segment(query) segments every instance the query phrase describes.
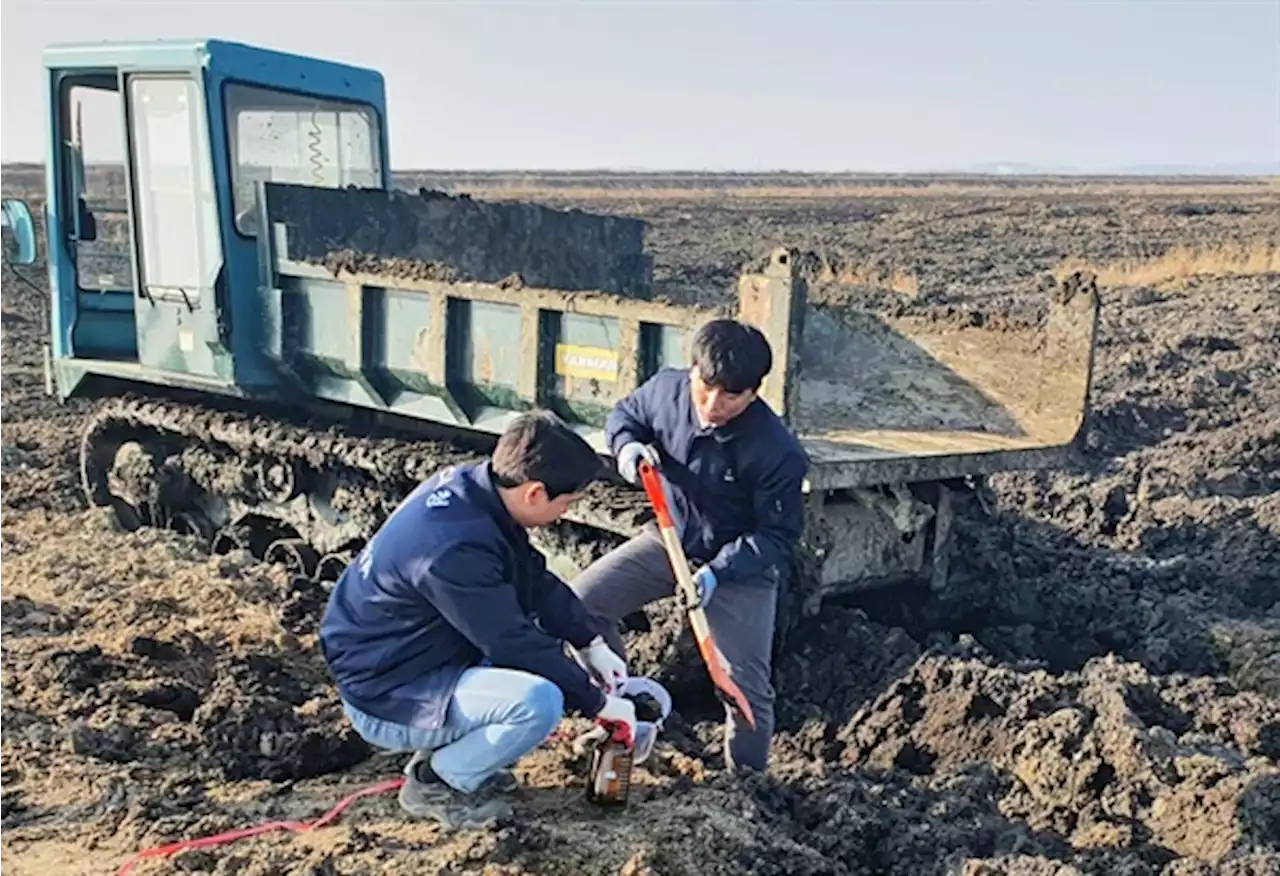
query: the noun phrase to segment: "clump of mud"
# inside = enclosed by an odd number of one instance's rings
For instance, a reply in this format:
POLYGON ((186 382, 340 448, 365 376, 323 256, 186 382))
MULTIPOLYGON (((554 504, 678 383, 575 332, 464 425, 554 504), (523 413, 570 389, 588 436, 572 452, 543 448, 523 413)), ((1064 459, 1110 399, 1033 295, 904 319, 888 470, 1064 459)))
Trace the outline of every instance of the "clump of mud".
POLYGON ((188 770, 209 778, 287 780, 323 774, 352 765, 368 755, 365 745, 347 728, 331 684, 309 648, 280 626, 282 608, 287 602, 287 577, 277 568, 255 564, 246 553, 208 558, 191 542, 164 531, 119 532, 106 512, 89 512, 73 517, 17 517, 6 511, 3 537, 11 580, 2 603, 7 724, 48 752, 60 749, 95 761, 188 770), (52 550, 31 553, 33 537, 52 550), (103 550, 104 538, 118 542, 113 550, 103 550))
POLYGON ((343 249, 329 253, 318 262, 335 277, 343 273, 358 274, 367 273, 400 279, 452 283, 462 282, 469 279, 454 266, 442 263, 408 258, 388 257, 350 249, 343 249))
POLYGON ((970 764, 986 764, 1007 778, 998 807, 1006 816, 1082 850, 1118 850, 1155 866, 1182 856, 1216 860, 1273 846, 1280 838, 1280 703, 1208 679, 1155 678, 1139 665, 1105 657, 1090 662, 1080 673, 1053 675, 1043 670, 1021 671, 978 658, 930 656, 917 664, 870 705, 858 712, 838 734, 845 747, 840 760, 849 769, 864 766, 901 770, 923 777, 949 774, 970 764))

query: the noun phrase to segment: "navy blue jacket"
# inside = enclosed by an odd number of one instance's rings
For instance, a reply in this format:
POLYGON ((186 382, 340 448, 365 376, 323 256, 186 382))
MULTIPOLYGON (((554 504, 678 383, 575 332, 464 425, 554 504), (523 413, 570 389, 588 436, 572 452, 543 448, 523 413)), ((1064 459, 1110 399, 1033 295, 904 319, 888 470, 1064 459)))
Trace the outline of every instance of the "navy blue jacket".
POLYGON ((630 441, 649 443, 658 449, 664 474, 667 479, 684 550, 692 562, 709 564, 719 583, 752 582, 775 585, 786 581, 804 524, 803 482, 809 462, 796 437, 764 401, 757 398, 743 413, 722 427, 701 427, 692 401, 688 369, 666 369, 656 374, 616 405, 606 423, 606 438, 615 456, 630 441))
POLYGON ((462 672, 486 659, 495 666, 523 670, 550 680, 562 690, 567 708, 594 717, 606 699, 579 664, 563 652, 562 640, 583 648, 598 634, 576 595, 552 572, 501 502, 488 462, 446 468, 418 486, 385 522, 339 580, 332 593, 320 629, 320 645, 343 698, 362 711, 391 722, 432 729, 442 726, 454 688, 462 672))

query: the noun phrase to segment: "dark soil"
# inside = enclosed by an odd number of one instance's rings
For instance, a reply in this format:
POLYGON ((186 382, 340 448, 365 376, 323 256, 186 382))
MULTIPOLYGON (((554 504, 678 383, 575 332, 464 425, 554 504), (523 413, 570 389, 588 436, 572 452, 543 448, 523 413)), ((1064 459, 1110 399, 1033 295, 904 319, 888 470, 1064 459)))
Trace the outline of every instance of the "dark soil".
MULTIPOLYGON (((953 588, 941 597, 900 590, 829 606, 796 627, 776 664, 779 732, 769 773, 737 780, 722 773, 720 716, 695 663, 683 662, 670 607, 660 606, 630 635, 636 672, 659 674, 678 691, 677 713, 654 759, 639 770, 630 808, 611 815, 583 799, 584 758, 559 738, 520 763, 515 821, 492 831, 445 834, 401 816, 392 794, 360 802, 332 826, 305 836, 277 834, 142 864, 135 873, 273 873, 680 874, 1280 874, 1280 319, 1280 276, 1197 280, 1158 289, 1105 288, 1092 414, 1080 454, 1066 469, 995 476, 959 511, 953 588)), ((60 404, 43 395, 41 303, 5 269, 3 306, 4 424, 2 539, 6 576, 0 604, 5 732, 0 747, 2 847, 13 873, 111 873, 140 848, 282 818, 314 819, 347 793, 398 773, 403 758, 371 753, 344 719, 313 636, 325 591, 238 551, 211 557, 176 532, 123 532, 104 510, 87 510, 78 486, 77 442, 87 403, 60 404)), ((1114 222, 1141 235, 1148 248, 1227 237, 1276 240, 1275 211, 1258 210, 1258 195, 1013 197, 998 191, 852 199, 627 203, 655 223, 649 238, 665 280, 690 282, 701 299, 775 242, 795 241, 815 254, 815 295, 883 312, 909 306, 970 318, 1034 321, 1026 301, 1043 270, 1065 255, 1118 256, 1114 222), (919 298, 821 279, 865 262, 873 249, 925 276, 919 298)))

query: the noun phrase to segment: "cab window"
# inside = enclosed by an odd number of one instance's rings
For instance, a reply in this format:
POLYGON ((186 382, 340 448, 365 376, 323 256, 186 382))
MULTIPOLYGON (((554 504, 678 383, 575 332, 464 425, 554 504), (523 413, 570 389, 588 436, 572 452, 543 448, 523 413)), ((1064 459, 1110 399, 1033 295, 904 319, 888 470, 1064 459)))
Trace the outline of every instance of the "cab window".
POLYGON ((64 200, 61 207, 68 243, 74 255, 76 280, 81 291, 132 291, 134 287, 132 251, 124 161, 125 133, 123 102, 115 75, 101 74, 66 79, 62 89, 62 129, 68 133, 63 143, 64 200))
POLYGON ((232 82, 225 90, 225 110, 232 160, 236 228, 243 234, 254 235, 257 215, 253 187, 258 180, 334 188, 349 187, 376 188, 382 185, 381 146, 376 112, 368 105, 300 95, 232 82))

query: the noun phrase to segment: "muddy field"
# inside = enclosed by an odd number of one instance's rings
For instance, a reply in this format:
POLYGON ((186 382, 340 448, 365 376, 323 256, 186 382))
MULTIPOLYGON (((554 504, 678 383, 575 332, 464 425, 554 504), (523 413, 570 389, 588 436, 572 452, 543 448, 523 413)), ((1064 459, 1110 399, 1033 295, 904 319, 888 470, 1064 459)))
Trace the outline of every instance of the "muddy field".
MULTIPOLYGON (((1103 303, 1090 424, 1078 458, 1065 470, 995 476, 960 513, 954 591, 941 598, 897 591, 829 607, 794 633, 776 669, 779 732, 770 773, 741 781, 723 775, 716 713, 698 687, 678 690, 678 714, 626 813, 600 813, 582 799, 583 763, 564 741, 551 742, 521 765, 516 820, 495 831, 448 834, 402 819, 392 795, 360 801, 334 825, 307 835, 279 834, 141 864, 135 873, 284 874, 436 873, 667 876, 674 874, 1259 874, 1280 872, 1280 275, 1264 258, 1228 277, 1236 253, 1280 247, 1280 190, 1262 185, 1056 184, 875 186, 864 191, 634 188, 546 186, 516 195, 646 218, 665 294, 680 300, 714 300, 743 268, 781 242, 804 252, 814 298, 889 313, 912 307, 964 322, 1035 314, 1040 277, 1077 259, 1101 268, 1103 303), (1207 253, 1189 261, 1170 257, 1182 247, 1207 253)), ((3 739, 0 745, 4 858, 12 873, 113 873, 138 849, 271 820, 316 818, 346 794, 398 773, 401 758, 372 754, 344 722, 313 633, 325 594, 241 553, 210 557, 175 532, 122 532, 105 511, 86 508, 77 482, 77 436, 90 404, 59 405, 43 396, 41 302, 7 268, 3 288, 3 739)), ((640 671, 656 671, 664 609, 648 638, 633 633, 640 671)), ((411 177, 404 182, 503 195, 489 181, 411 177)))

